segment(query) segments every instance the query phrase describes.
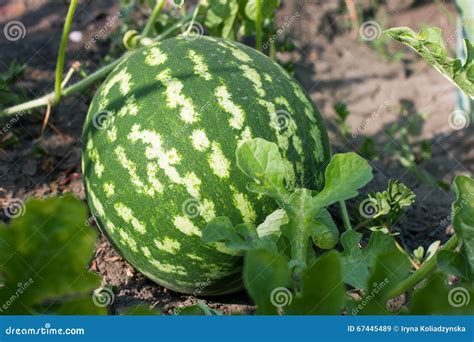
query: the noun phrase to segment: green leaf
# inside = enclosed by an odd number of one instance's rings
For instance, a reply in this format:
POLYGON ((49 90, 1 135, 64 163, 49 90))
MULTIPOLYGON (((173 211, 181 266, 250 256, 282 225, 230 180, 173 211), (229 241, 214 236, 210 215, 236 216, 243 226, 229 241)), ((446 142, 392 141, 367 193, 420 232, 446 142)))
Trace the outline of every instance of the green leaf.
POLYGON ((222 25, 223 18, 215 14, 213 11, 209 10, 206 15, 205 21, 204 22, 205 26, 211 29, 218 27, 221 23, 222 25))
MULTIPOLYGON (((279 6, 279 0, 261 0, 261 8, 262 18, 269 18, 273 16, 274 14, 275 9, 279 6)), ((257 20, 256 19, 256 0, 249 0, 246 5, 245 8, 245 13, 248 18, 253 21, 257 20)))
POLYGON ((335 251, 330 251, 310 264, 303 274, 302 279, 302 294, 294 295, 289 306, 283 308, 285 314, 302 315, 339 315, 345 302, 345 288, 342 281, 341 262, 339 254, 335 251))
POLYGON ((457 199, 453 204, 452 208, 453 226, 456 233, 462 242, 464 250, 471 268, 471 273, 474 273, 474 180, 466 176, 457 176, 454 181, 454 187, 457 199))
POLYGON ((459 252, 450 251, 442 250, 437 255, 436 259, 438 267, 441 271, 447 274, 452 275, 468 280, 474 279, 474 276, 471 272, 470 266, 468 261, 463 251, 459 252))
POLYGON ((259 225, 256 230, 259 237, 262 238, 270 235, 274 235, 277 239, 279 237, 281 232, 280 227, 288 223, 289 221, 288 217, 286 213, 283 209, 278 209, 266 217, 264 222, 259 225))
POLYGON ((238 167, 249 177, 253 179, 257 184, 249 184, 249 190, 274 197, 279 193, 286 193, 285 182, 292 173, 292 167, 290 163, 282 158, 277 145, 260 138, 256 138, 245 142, 237 148, 236 154, 238 167))
POLYGON ((234 228, 232 223, 228 217, 223 216, 221 217, 217 217, 211 220, 203 230, 202 233, 202 240, 207 243, 211 243, 224 240, 231 240, 235 238, 235 233, 234 228))
POLYGON ((287 296, 292 294, 288 289, 290 283, 291 275, 287 263, 287 259, 280 254, 266 250, 254 250, 246 253, 244 261, 244 266, 243 277, 245 286, 251 298, 257 306, 257 314, 272 315, 277 314, 280 303, 280 295, 287 296))
POLYGON ((445 277, 440 273, 435 273, 427 282, 427 283, 423 288, 416 290, 413 295, 412 304, 409 313, 411 315, 474 315, 474 306, 471 301, 474 296, 474 292, 472 288, 461 284, 449 289, 445 284, 445 277))
POLYGON ((404 212, 405 208, 413 204, 416 197, 412 190, 402 183, 395 181, 389 180, 387 189, 382 192, 371 193, 359 203, 359 214, 362 221, 362 225, 373 231, 381 231, 387 234, 393 234, 391 229, 387 229, 396 225, 400 220, 404 212))
POLYGON ((207 7, 205 25, 210 28, 216 27, 223 23, 225 19, 231 16, 231 4, 236 1, 207 0, 207 7))
POLYGON ((413 256, 418 260, 422 260, 424 255, 424 248, 423 246, 419 246, 418 248, 413 251, 413 256))
POLYGON ((431 65, 449 80, 472 98, 474 95, 474 48, 469 40, 465 39, 465 45, 467 58, 463 65, 461 60, 450 58, 441 36, 441 30, 438 28, 424 28, 418 33, 406 27, 399 27, 384 31, 388 36, 398 41, 407 45, 413 49, 427 62, 431 65))
POLYGON ((24 214, 12 220, 9 226, 0 225, 0 272, 2 276, 2 287, 0 287, 0 302, 5 302, 13 296, 19 297, 17 301, 1 313, 11 314, 33 312, 33 306, 37 307, 46 301, 58 301, 62 298, 69 296, 77 298, 81 296, 90 296, 91 292, 100 285, 100 277, 96 274, 87 271, 93 252, 97 236, 97 232, 86 225, 86 206, 79 200, 70 195, 59 198, 50 198, 45 200, 33 199, 29 200, 24 208, 24 214), (16 296, 20 288, 24 289, 20 296, 16 296))
POLYGON ((362 238, 362 234, 352 230, 347 230, 341 237, 341 243, 344 249, 342 253, 342 265, 344 282, 358 289, 363 289, 366 284, 369 277, 370 271, 373 267, 377 256, 379 255, 396 249, 395 241, 391 236, 378 232, 373 232, 370 237, 368 244, 365 248, 360 248, 360 242, 362 238))
POLYGON ((313 200, 313 205, 323 208, 337 202, 349 199, 358 195, 358 190, 367 184, 373 178, 372 169, 365 159, 352 152, 351 153, 337 154, 333 156, 325 171, 325 185, 323 189, 313 200))
MULTIPOLYGON (((431 243, 426 252, 424 262, 432 258, 438 250, 442 241, 438 240, 431 243)), ((420 247, 422 247, 421 245, 420 247)))
POLYGON ((410 274, 410 263, 406 255, 397 249, 386 253, 381 254, 375 257, 375 263, 365 289, 365 295, 362 301, 352 308, 352 314, 376 315, 383 314, 394 314, 387 309, 387 302, 390 298, 389 297, 390 292, 405 278, 410 274))
POLYGON ((234 227, 231 222, 227 217, 217 217, 210 221, 207 226, 203 229, 202 236, 203 241, 207 243, 223 243, 225 248, 237 252, 264 248, 262 249, 277 250, 276 244, 277 236, 273 235, 268 235, 264 237, 260 238, 255 228, 252 224, 248 223, 239 224, 234 227))
POLYGON ((244 20, 239 28, 239 35, 244 36, 249 36, 256 32, 256 26, 255 22, 249 19, 245 19, 247 20, 244 20))
POLYGON ((222 28, 222 32, 221 34, 222 38, 227 39, 235 39, 235 37, 234 28, 238 13, 239 7, 239 5, 236 0, 231 0, 230 2, 229 0, 230 10, 230 14, 224 21, 222 28))
POLYGON ((373 193, 368 196, 372 201, 376 208, 377 212, 374 218, 390 214, 391 219, 388 223, 392 224, 399 219, 404 207, 411 206, 415 201, 416 196, 413 191, 404 184, 397 181, 389 180, 387 189, 382 192, 373 193))
POLYGON ((319 212, 313 225, 311 226, 313 242, 319 247, 323 249, 330 249, 334 247, 337 243, 339 238, 339 232, 336 225, 333 220, 331 215, 328 210, 324 209, 319 212))
POLYGON ((333 106, 334 110, 338 116, 339 120, 340 120, 339 123, 344 123, 348 117, 350 113, 346 103, 340 102, 338 102, 333 106))

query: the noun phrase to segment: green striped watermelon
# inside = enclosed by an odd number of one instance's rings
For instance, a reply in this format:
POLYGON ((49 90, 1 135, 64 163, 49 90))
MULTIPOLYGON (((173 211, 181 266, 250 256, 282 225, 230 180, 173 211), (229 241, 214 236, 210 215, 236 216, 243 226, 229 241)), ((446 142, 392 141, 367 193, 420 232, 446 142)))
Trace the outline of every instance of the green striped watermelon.
POLYGON ((220 245, 205 245, 201 240, 201 229, 215 216, 227 216, 236 224, 243 221, 259 223, 276 208, 271 200, 246 191, 247 179, 236 166, 235 151, 238 145, 247 139, 259 137, 276 142, 287 159, 293 164, 294 176, 292 182, 316 189, 322 185, 322 170, 330 155, 327 133, 322 119, 299 84, 276 63, 253 49, 235 42, 206 37, 193 40, 177 37, 152 45, 126 59, 111 73, 95 95, 87 117, 83 133, 83 154, 82 165, 88 202, 98 224, 126 260, 152 280, 175 291, 207 295, 214 295, 232 292, 241 288, 241 258, 230 253, 220 245))

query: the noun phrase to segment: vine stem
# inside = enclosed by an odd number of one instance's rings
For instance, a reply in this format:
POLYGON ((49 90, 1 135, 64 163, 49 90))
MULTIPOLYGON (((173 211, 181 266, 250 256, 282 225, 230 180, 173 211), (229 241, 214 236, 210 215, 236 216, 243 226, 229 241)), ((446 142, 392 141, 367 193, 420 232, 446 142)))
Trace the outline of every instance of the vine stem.
POLYGON ((71 0, 69 8, 67 13, 63 31, 61 40, 60 45, 56 67, 55 80, 54 103, 58 103, 60 101, 62 88, 62 75, 64 66, 64 62, 66 50, 68 44, 69 36, 73 18, 77 4, 77 0, 71 0))
POLYGON ((269 56, 272 60, 276 61, 276 47, 274 42, 272 42, 274 41, 270 42, 269 47, 269 56))
MULTIPOLYGON (((93 73, 82 80, 62 90, 62 96, 67 96, 78 92, 86 88, 91 85, 96 81, 104 77, 112 70, 125 58, 130 54, 126 53, 123 56, 93 73)), ((39 98, 8 108, 1 112, 1 116, 8 116, 17 113, 26 111, 32 109, 47 106, 49 103, 54 104, 58 104, 55 100, 56 92, 52 92, 39 98)))
MULTIPOLYGON (((77 93, 90 86, 97 81, 103 78, 127 57, 131 54, 131 52, 127 52, 116 60, 96 71, 80 81, 62 90, 62 96, 68 96, 77 93)), ((0 117, 5 116, 10 116, 17 113, 23 113, 29 110, 47 106, 50 102, 53 106, 58 103, 54 103, 55 93, 54 91, 43 96, 27 102, 7 108, 0 112, 0 117)), ((192 16, 190 14, 183 17, 177 22, 166 30, 160 35, 153 39, 153 41, 159 41, 167 37, 180 27, 192 16)), ((140 49, 136 51, 142 50, 140 49)))
POLYGON ((343 221, 345 229, 348 230, 352 230, 352 226, 350 220, 347 208, 345 201, 340 201, 339 203, 341 211, 343 221))
POLYGON ((258 51, 262 51, 262 0, 257 0, 255 1, 256 9, 255 23, 256 25, 256 48, 258 51))
POLYGON ((197 15, 200 7, 201 2, 200 0, 196 7, 193 13, 192 18, 185 32, 184 33, 185 36, 190 34, 188 33, 192 32, 191 31, 195 22, 196 18, 197 15))
POLYGON ((165 0, 158 0, 155 5, 151 14, 142 32, 141 36, 144 37, 149 37, 153 30, 154 25, 159 15, 160 14, 165 2, 165 0))
POLYGON ((416 271, 406 278, 395 287, 389 294, 389 298, 393 298, 398 296, 404 293, 412 288, 423 280, 430 273, 435 269, 436 265, 437 256, 440 251, 449 251, 454 249, 457 247, 459 239, 456 235, 453 235, 440 250, 428 260, 416 271))

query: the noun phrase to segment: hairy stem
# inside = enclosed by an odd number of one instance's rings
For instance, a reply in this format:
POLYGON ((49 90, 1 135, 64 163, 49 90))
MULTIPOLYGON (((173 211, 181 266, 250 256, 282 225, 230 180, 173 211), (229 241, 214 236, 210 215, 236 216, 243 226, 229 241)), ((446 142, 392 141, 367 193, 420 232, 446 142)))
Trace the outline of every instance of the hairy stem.
POLYGON ((64 65, 65 54, 68 43, 69 35, 73 18, 77 4, 77 0, 71 0, 71 2, 67 13, 63 31, 61 40, 57 62, 56 66, 55 83, 54 99, 54 103, 58 103, 61 97, 62 83, 62 76, 64 65))
POLYGON ((276 61, 276 49, 275 42, 273 41, 271 43, 270 41, 269 51, 270 49, 269 53, 269 56, 271 59, 276 61))
POLYGON ((401 246, 399 242, 395 240, 395 244, 398 250, 404 254, 405 254, 412 266, 413 267, 417 270, 420 268, 419 266, 407 251, 401 246))
POLYGON ((428 260, 416 271, 399 283, 398 286, 391 291, 389 297, 392 298, 396 297, 404 293, 412 288, 419 283, 424 279, 436 268, 437 258, 437 254, 442 250, 452 250, 456 248, 458 244, 458 237, 454 234, 439 251, 428 260))
MULTIPOLYGON (((103 78, 119 64, 125 58, 131 54, 127 52, 116 60, 96 71, 80 81, 62 90, 62 96, 68 96, 79 92, 87 88, 97 81, 103 78)), ((0 112, 0 117, 10 116, 17 113, 24 113, 24 112, 32 109, 44 107, 48 105, 48 103, 55 105, 54 101, 55 91, 33 100, 7 108, 0 112)), ((189 19, 191 15, 189 14, 181 19, 154 39, 152 41, 159 41, 171 35, 175 30, 183 25, 183 23, 189 19)))
POLYGON ((256 0, 255 5, 256 3, 256 15, 255 19, 256 29, 256 48, 258 51, 262 51, 262 0, 256 0))
POLYGON ((141 36, 143 37, 147 37, 151 36, 153 29, 159 15, 160 14, 165 2, 165 0, 157 0, 156 4, 147 22, 145 27, 142 32, 141 36))
MULTIPOLYGON (((98 80, 104 77, 119 64, 122 60, 128 56, 127 52, 123 56, 93 73, 82 80, 62 90, 62 96, 67 96, 79 92, 84 89, 85 89, 94 83, 98 80)), ((36 108, 47 106, 51 102, 57 104, 54 100, 55 100, 55 92, 50 92, 52 93, 47 94, 42 97, 5 109, 0 115, 7 116, 20 112, 22 112, 36 108)))
POLYGON ((347 230, 351 230, 352 228, 348 212, 347 207, 345 201, 340 201, 339 203, 341 211, 343 221, 345 229, 347 230))
POLYGON ((308 234, 309 229, 308 224, 307 217, 311 217, 316 215, 309 215, 304 206, 293 204, 292 199, 293 195, 285 190, 278 189, 278 190, 269 194, 286 213, 289 219, 289 229, 287 237, 290 241, 291 257, 290 267, 292 270, 297 292, 300 288, 300 280, 303 272, 306 266, 309 237, 308 234))
POLYGON ((308 237, 306 233, 306 227, 302 221, 295 218, 291 220, 293 236, 292 237, 292 259, 297 261, 297 266, 303 269, 306 264, 307 247, 308 241, 308 237))
POLYGON ((301 281, 302 273, 306 267, 308 244, 308 238, 307 232, 308 228, 305 224, 304 220, 300 217, 296 217, 292 216, 294 217, 290 217, 291 240, 291 259, 293 274, 296 290, 299 291, 301 286, 300 281, 301 281))
POLYGON ((200 2, 199 2, 196 7, 193 13, 192 18, 184 34, 185 35, 189 35, 189 34, 193 28, 194 23, 196 19, 197 15, 199 11, 200 6, 200 2))

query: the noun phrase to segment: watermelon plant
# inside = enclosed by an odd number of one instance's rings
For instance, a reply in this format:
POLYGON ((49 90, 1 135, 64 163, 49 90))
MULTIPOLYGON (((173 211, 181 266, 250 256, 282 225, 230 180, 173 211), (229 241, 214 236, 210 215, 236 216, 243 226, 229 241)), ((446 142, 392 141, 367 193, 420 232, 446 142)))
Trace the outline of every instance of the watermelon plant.
MULTIPOLYGON (((9 115, 39 107, 57 105, 63 97, 80 91, 108 75, 92 101, 83 130, 82 166, 87 199, 99 227, 125 259, 150 279, 174 291, 203 295, 221 295, 245 288, 256 305, 258 314, 386 314, 389 301, 404 293, 413 294, 412 300, 399 311, 412 314, 440 313, 473 314, 472 307, 453 301, 452 289, 446 286, 448 276, 456 276, 464 294, 473 295, 474 265, 473 217, 474 180, 460 175, 454 182, 457 198, 452 211, 455 234, 441 247, 437 242, 426 252, 405 250, 391 229, 401 212, 414 201, 413 192, 402 184, 390 182, 387 191, 368 196, 377 213, 355 228, 344 202, 354 197, 372 178, 372 169, 366 160, 354 153, 331 155, 327 132, 321 116, 303 89, 278 63, 261 53, 264 36, 273 34, 274 9, 280 4, 277 0, 203 1, 159 35, 153 36, 165 0, 157 0, 142 32, 128 31, 124 37, 125 54, 72 86, 66 87, 73 70, 63 78, 65 51, 77 0, 72 0, 66 19, 58 58, 54 92, 32 101, 5 109, 1 115, 9 115), (344 230, 341 234, 328 209, 335 204, 340 206, 344 230), (219 38, 192 34, 198 19, 202 19, 208 31, 219 38), (254 34, 256 50, 232 40, 254 34), (182 34, 169 39, 180 29, 182 34), (369 228, 361 234, 358 228, 369 228)), ((76 200, 67 198, 28 203, 28 215, 12 221, 9 228, 1 229, 1 298, 8 300, 16 295, 15 282, 28 283, 31 271, 22 265, 22 260, 28 260, 40 275, 57 273, 57 264, 44 266, 47 252, 57 252, 58 245, 65 244, 63 258, 81 261, 70 265, 56 283, 46 276, 38 281, 38 286, 23 297, 23 308, 6 307, 6 313, 73 312, 104 313, 98 304, 90 308, 90 298, 85 298, 98 284, 97 276, 81 272, 90 256, 95 233, 84 225, 84 210, 76 200), (35 241, 32 248, 24 248, 24 235, 42 231, 48 239, 35 241), (69 239, 83 248, 66 246, 69 239), (73 215, 55 215, 63 210, 73 215), (73 277, 71 287, 63 283, 73 277), (16 251, 21 258, 10 258, 16 251)), ((448 58, 437 30, 425 30, 418 34, 404 28, 390 29, 387 34, 411 46, 462 90, 472 97, 472 44, 466 40, 466 61, 448 58)), ((220 313, 199 304, 175 313, 215 315, 220 313)), ((125 314, 157 314, 139 306, 125 314)), ((348 115, 347 107, 338 110, 342 127, 348 115)), ((268 54, 275 58, 273 41, 268 54)))
MULTIPOLYGON (((413 293, 413 299, 408 307, 404 306, 398 309, 400 313, 413 314, 473 314, 474 308, 468 305, 470 296, 474 294, 473 283, 474 276, 473 241, 474 179, 459 175, 454 182, 457 198, 453 206, 453 224, 456 232, 444 246, 438 249, 439 244, 430 249, 430 254, 417 265, 412 265, 410 257, 393 236, 379 230, 373 231, 365 248, 361 248, 362 234, 349 227, 340 237, 338 231, 326 207, 336 202, 348 199, 357 195, 357 190, 365 185, 372 177, 371 168, 365 160, 352 153, 334 155, 325 171, 325 185, 320 192, 298 187, 289 192, 285 187, 285 162, 279 152, 276 144, 259 139, 253 139, 239 146, 236 153, 238 167, 252 180, 247 186, 249 191, 273 198, 283 210, 286 217, 275 221, 269 226, 256 228, 248 223, 233 225, 230 219, 222 217, 214 219, 206 228, 203 234, 204 241, 210 243, 220 242, 230 249, 245 253, 244 280, 247 291, 257 305, 257 314, 338 314, 345 312, 352 314, 389 314, 394 312, 387 309, 389 300, 406 292, 413 293), (448 275, 459 275, 461 286, 450 289, 445 284, 448 275), (358 299, 346 297, 344 284, 363 291, 358 299), (422 289, 413 290, 416 285, 426 280, 427 284, 422 289), (342 247, 342 253, 332 249, 339 242, 342 247), (435 304, 427 304, 434 295, 438 298, 435 304), (460 303, 454 298, 460 295, 464 298, 460 303)), ((393 214, 412 199, 406 188, 401 187, 392 185, 389 189, 391 193, 378 194, 377 203, 384 198, 403 197, 393 214)))

